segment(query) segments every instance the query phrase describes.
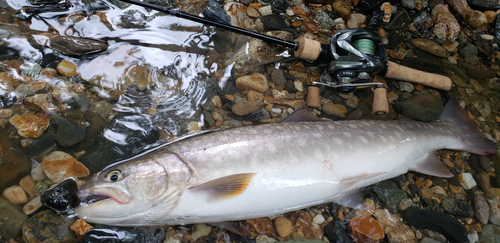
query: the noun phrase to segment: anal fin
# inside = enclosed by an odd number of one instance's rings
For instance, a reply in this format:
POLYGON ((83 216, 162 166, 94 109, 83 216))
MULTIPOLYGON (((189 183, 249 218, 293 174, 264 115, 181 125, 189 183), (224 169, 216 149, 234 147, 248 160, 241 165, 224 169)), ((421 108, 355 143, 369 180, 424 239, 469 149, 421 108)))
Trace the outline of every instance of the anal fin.
POLYGON ((449 178, 453 177, 453 175, 450 171, 448 167, 441 161, 439 159, 435 154, 429 153, 423 158, 421 162, 418 163, 415 167, 410 169, 410 170, 418 172, 424 174, 438 177, 449 178))
POLYGON ((246 190, 251 180, 257 173, 244 173, 240 174, 236 174, 219 178, 211 181, 206 182, 197 186, 189 188, 194 191, 204 192, 209 194, 209 200, 220 199, 228 198, 236 196, 240 194, 246 190))
POLYGON ((364 196, 362 191, 358 189, 356 190, 344 192, 333 201, 345 207, 348 207, 357 209, 361 209, 363 206, 364 200, 364 196))

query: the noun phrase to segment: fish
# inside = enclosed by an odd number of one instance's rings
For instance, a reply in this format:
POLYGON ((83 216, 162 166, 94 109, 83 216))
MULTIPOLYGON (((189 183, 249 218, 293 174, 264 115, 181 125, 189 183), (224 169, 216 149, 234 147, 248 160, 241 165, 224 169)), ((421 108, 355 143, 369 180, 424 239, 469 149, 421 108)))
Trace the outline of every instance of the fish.
POLYGON ((75 210, 76 215, 87 222, 108 225, 125 226, 180 225, 198 223, 215 223, 271 216, 329 202, 333 202, 349 207, 359 208, 364 199, 361 188, 413 171, 428 175, 449 178, 454 176, 449 169, 438 157, 436 151, 442 149, 460 150, 483 155, 495 153, 498 149, 496 144, 481 132, 467 113, 456 100, 449 100, 437 121, 426 123, 404 119, 388 121, 361 120, 319 121, 312 111, 302 110, 291 113, 283 122, 242 127, 211 132, 187 138, 164 145, 128 160, 111 165, 95 175, 79 188, 78 195, 82 202, 75 210))

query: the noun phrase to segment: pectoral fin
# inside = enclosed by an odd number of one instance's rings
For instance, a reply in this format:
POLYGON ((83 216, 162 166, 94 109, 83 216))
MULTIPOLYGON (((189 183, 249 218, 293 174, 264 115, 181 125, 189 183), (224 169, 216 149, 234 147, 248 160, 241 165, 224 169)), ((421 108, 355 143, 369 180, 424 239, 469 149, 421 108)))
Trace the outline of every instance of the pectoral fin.
POLYGON ((411 170, 424 174, 439 177, 449 178, 453 177, 453 175, 445 164, 437 158, 438 157, 434 154, 429 153, 423 158, 421 162, 420 162, 413 168, 411 170))
POLYGON ((385 172, 380 172, 376 173, 368 173, 360 175, 349 177, 343 179, 339 182, 343 183, 348 186, 352 185, 360 181, 366 180, 371 178, 387 173, 385 172))
POLYGON ((244 173, 242 174, 238 174, 222 177, 199 185, 191 188, 190 189, 196 192, 204 192, 209 194, 209 200, 220 199, 228 198, 236 196, 240 194, 246 190, 251 180, 257 173, 244 173))

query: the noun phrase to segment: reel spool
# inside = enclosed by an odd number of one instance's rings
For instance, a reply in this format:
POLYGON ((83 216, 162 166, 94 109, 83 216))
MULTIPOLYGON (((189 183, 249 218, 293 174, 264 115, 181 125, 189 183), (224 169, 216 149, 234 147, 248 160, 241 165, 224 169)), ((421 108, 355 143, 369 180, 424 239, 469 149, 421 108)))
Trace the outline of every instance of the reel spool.
POLYGON ((349 29, 339 31, 332 37, 330 47, 331 53, 334 59, 328 64, 327 74, 332 77, 333 81, 327 82, 313 82, 313 85, 321 85, 336 88, 341 92, 351 93, 355 88, 364 88, 382 86, 382 83, 378 83, 370 82, 371 76, 383 72, 386 68, 386 52, 377 33, 371 30, 365 29, 349 29))

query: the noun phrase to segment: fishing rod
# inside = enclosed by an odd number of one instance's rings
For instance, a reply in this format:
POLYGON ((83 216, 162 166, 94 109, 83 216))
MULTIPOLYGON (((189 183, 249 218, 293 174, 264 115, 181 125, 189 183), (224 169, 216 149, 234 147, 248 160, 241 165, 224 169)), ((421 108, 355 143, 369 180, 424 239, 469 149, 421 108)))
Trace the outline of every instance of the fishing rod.
POLYGON ((333 79, 313 82, 308 87, 307 105, 314 108, 320 107, 319 86, 325 86, 337 89, 341 92, 348 93, 359 88, 373 88, 374 94, 373 112, 377 114, 386 114, 389 110, 384 82, 375 82, 371 79, 376 75, 387 78, 417 83, 444 90, 450 90, 454 84, 449 77, 417 70, 386 60, 387 55, 379 35, 374 31, 367 29, 348 29, 339 31, 334 34, 329 45, 323 44, 318 41, 299 36, 296 43, 289 41, 219 22, 183 12, 177 9, 173 9, 135 0, 119 0, 124 2, 159 11, 170 15, 244 35, 293 49, 295 57, 313 62, 322 62, 328 64, 327 73, 333 79))

